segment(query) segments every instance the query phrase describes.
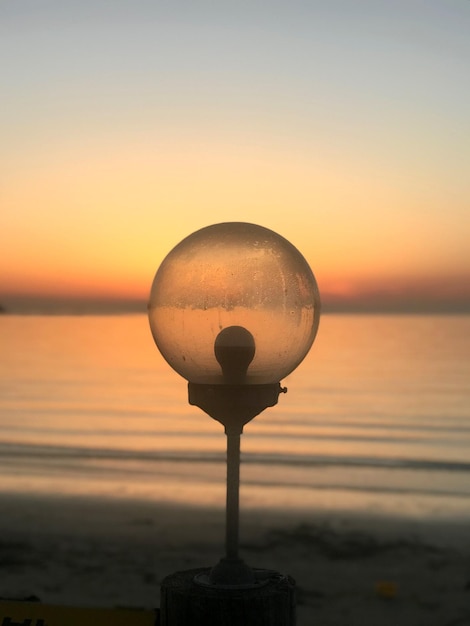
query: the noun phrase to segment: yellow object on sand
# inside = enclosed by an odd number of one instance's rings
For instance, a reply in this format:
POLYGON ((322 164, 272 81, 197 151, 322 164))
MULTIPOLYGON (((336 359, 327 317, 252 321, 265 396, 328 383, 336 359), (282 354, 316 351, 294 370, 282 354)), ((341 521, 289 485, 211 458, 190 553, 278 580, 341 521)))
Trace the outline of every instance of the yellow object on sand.
POLYGON ((397 583, 390 581, 378 581, 375 585, 375 590, 377 595, 384 598, 390 599, 396 597, 398 589, 397 583))
POLYGON ((0 626, 127 626, 154 626, 157 622, 157 611, 134 609, 118 609, 73 607, 49 605, 36 602, 0 601, 0 626))

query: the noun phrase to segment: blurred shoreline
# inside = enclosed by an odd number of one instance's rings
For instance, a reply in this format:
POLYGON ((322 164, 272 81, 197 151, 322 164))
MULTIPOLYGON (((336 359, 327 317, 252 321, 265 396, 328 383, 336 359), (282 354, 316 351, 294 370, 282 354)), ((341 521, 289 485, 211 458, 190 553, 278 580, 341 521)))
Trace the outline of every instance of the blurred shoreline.
MULTIPOLYGON (((241 512, 241 555, 250 566, 277 570, 292 575, 298 584, 298 626, 306 626, 315 623, 354 626, 366 623, 412 626, 444 626, 469 616, 470 574, 470 531, 466 525, 455 522, 411 521, 373 516, 365 517, 328 513, 298 515, 253 509, 241 512)), ((177 571, 214 565, 223 554, 224 513, 221 509, 197 508, 128 499, 4 494, 0 495, 0 565, 1 571, 0 596, 6 598, 37 597, 42 602, 72 606, 119 606, 154 608, 159 605, 159 585, 165 576, 177 571)))

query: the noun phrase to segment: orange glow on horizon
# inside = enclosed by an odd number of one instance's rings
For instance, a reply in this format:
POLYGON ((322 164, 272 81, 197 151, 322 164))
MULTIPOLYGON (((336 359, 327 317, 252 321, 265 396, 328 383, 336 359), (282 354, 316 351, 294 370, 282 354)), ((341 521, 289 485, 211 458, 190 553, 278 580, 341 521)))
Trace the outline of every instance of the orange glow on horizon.
MULTIPOLYGON (((470 270, 465 229, 456 229, 453 220, 442 215, 443 195, 425 192, 410 176, 397 185, 397 175, 381 169, 378 164, 336 153, 306 154, 303 147, 292 143, 287 150, 261 142, 248 149, 227 131, 224 137, 203 143, 200 135, 160 137, 158 152, 149 140, 140 138, 140 143, 119 135, 91 155, 88 146, 61 147, 28 172, 28 185, 23 185, 23 169, 19 166, 11 173, 3 192, 11 213, 1 255, 6 262, 0 278, 0 293, 62 298, 147 299, 155 272, 166 254, 182 239, 199 228, 223 221, 246 221, 266 226, 290 240, 306 258, 318 280, 323 301, 357 302, 363 299, 406 298, 411 291, 430 298, 435 291, 435 276, 444 286, 435 297, 451 297, 452 302, 468 289, 470 270)), ((463 212, 465 198, 455 199, 454 212, 463 212)))
MULTIPOLYGON (((381 277, 377 279, 353 276, 343 277, 317 275, 323 309, 327 310, 412 310, 419 309, 459 311, 470 311, 470 276, 422 277, 381 277)), ((4 284, 0 297, 0 304, 10 299, 17 300, 44 302, 50 301, 98 302, 120 305, 127 303, 142 303, 142 311, 148 299, 154 274, 153 270, 146 276, 141 274, 115 275, 95 274, 94 276, 80 275, 73 275, 62 281, 53 276, 43 277, 26 286, 19 284, 4 284)))

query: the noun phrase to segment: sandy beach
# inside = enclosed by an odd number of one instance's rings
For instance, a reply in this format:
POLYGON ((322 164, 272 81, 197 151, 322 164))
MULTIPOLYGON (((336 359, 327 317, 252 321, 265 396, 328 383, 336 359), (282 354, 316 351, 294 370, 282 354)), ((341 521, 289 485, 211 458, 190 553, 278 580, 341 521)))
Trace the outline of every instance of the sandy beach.
MULTIPOLYGON (((470 626, 470 529, 455 523, 446 525, 375 518, 365 519, 345 519, 338 515, 334 517, 292 516, 249 510, 242 515, 241 552, 244 559, 253 567, 270 568, 293 576, 297 583, 298 626, 363 626, 368 623, 389 626, 470 626)), ((114 500, 3 494, 0 499, 0 596, 4 598, 36 597, 42 602, 71 606, 155 608, 159 606, 159 585, 165 576, 177 571, 214 565, 218 560, 223 548, 224 518, 221 510, 195 509, 131 500, 114 500)))

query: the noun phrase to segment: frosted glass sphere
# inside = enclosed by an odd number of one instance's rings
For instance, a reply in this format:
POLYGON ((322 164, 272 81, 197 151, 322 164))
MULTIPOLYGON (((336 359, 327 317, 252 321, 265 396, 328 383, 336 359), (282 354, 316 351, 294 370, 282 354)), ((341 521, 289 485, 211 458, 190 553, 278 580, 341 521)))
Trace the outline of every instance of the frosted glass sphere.
POLYGON ((157 271, 152 285, 148 309, 151 331, 161 354, 175 371, 192 383, 209 384, 266 384, 278 382, 295 369, 304 358, 312 345, 318 328, 320 309, 319 293, 313 273, 301 253, 283 237, 264 227, 243 222, 228 222, 205 227, 186 237, 166 257, 157 271))

